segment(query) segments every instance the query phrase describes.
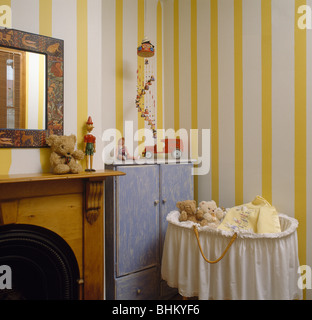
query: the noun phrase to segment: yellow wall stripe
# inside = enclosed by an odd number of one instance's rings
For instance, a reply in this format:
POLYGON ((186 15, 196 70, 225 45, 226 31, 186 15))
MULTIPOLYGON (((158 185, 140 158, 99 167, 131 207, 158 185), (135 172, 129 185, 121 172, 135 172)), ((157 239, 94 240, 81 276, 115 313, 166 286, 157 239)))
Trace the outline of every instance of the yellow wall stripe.
POLYGON ((173 52, 174 58, 174 127, 175 131, 179 130, 180 126, 179 104, 179 0, 174 0, 174 33, 174 48, 173 52))
MULTIPOLYGON (((77 0, 77 147, 83 151, 83 138, 86 133, 85 128, 85 124, 87 120, 88 116, 88 0, 77 0)), ((85 162, 83 162, 83 167, 85 167, 85 162)))
POLYGON ((0 5, 6 5, 11 7, 11 0, 1 0, 0 3, 0 5))
POLYGON ((299 29, 297 23, 299 17, 298 13, 298 7, 306 4, 306 0, 295 0, 295 29, 294 33, 295 45, 295 150, 294 154, 295 168, 295 218, 299 220, 298 235, 298 241, 300 265, 306 265, 306 192, 306 69, 306 29, 299 29))
MULTIPOLYGON (((198 92, 197 71, 197 0, 191 0, 191 129, 198 129, 198 95, 197 97, 198 92)), ((198 157, 198 136, 191 136, 192 153, 190 157, 197 159, 198 157)), ((194 177, 194 200, 198 201, 198 177, 196 174, 194 177)))
POLYGON ((52 0, 39 0, 39 34, 51 37, 52 35, 52 0))
MULTIPOLYGON (((11 166, 12 160, 12 150, 8 148, 1 148, 0 151, 0 173, 3 174, 8 174, 11 166)), ((1 0, 1 5, 7 5, 11 7, 11 0, 1 0)), ((13 16, 13 13, 12 14, 13 16)))
POLYGON ((115 53, 116 75, 116 129, 120 131, 121 135, 123 135, 123 0, 116 0, 116 10, 115 29, 115 33, 116 39, 115 44, 116 48, 115 53))
POLYGON ((212 185, 211 195, 213 200, 218 204, 219 200, 219 128, 218 105, 218 94, 219 96, 218 87, 218 0, 211 0, 210 5, 210 15, 211 49, 211 172, 212 180, 211 187, 212 185))
MULTIPOLYGON (((39 34, 51 37, 52 35, 52 0, 39 0, 39 34)), ((50 170, 50 163, 49 159, 50 155, 50 149, 48 148, 41 148, 40 151, 40 160, 42 171, 43 172, 49 172, 50 170)))
POLYGON ((162 129, 164 129, 163 101, 163 26, 162 28, 163 20, 162 2, 159 0, 157 4, 157 44, 156 48, 157 64, 157 80, 156 78, 157 84, 157 129, 158 130, 157 137, 157 144, 158 148, 161 148, 162 144, 161 140, 164 138, 162 129))
POLYGON ((272 38, 271 7, 271 0, 261 0, 261 38, 262 44, 261 50, 262 60, 262 195, 272 204, 272 38))
POLYGON ((234 0, 234 88, 235 120, 235 204, 238 205, 243 203, 243 78, 242 55, 242 0, 234 0))
MULTIPOLYGON (((144 17, 145 11, 144 0, 138 0, 138 46, 140 45, 145 35, 144 30, 144 17)), ((141 82, 141 87, 144 80, 144 58, 138 56, 137 59, 138 71, 138 75, 141 82)), ((139 131, 138 138, 139 136, 139 146, 138 150, 140 155, 142 154, 144 147, 144 142, 140 144, 140 140, 141 142, 143 138, 143 132, 139 131)), ((145 125, 144 118, 141 117, 141 113, 138 113, 138 129, 141 130, 145 128, 145 125)), ((141 99, 142 107, 143 109, 145 100, 143 95, 143 99, 141 99)))
POLYGON ((163 93, 162 95, 163 87, 163 83, 162 79, 163 75, 162 72, 163 64, 162 53, 163 55, 162 34, 163 31, 162 26, 162 6, 160 1, 158 1, 157 8, 157 44, 156 48, 157 64, 157 129, 163 129, 163 93))
MULTIPOLYGON (((0 0, 0 5, 6 5, 10 7, 11 7, 11 0, 0 0)), ((6 20, 5 27, 8 28, 13 28, 13 26, 9 23, 12 23, 12 16, 10 21, 8 21, 9 19, 6 20)))

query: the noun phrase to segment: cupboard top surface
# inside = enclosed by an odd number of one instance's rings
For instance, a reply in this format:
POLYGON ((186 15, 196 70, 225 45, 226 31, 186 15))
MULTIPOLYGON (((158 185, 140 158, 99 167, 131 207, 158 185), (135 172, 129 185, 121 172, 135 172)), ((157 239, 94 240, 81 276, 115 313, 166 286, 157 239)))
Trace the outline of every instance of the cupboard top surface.
POLYGON ((181 164, 196 163, 197 160, 191 159, 180 159, 180 161, 173 159, 153 159, 149 160, 145 159, 140 159, 138 160, 131 160, 115 161, 111 164, 106 164, 107 167, 126 166, 135 166, 150 165, 169 164, 173 164, 171 165, 177 164, 181 164))

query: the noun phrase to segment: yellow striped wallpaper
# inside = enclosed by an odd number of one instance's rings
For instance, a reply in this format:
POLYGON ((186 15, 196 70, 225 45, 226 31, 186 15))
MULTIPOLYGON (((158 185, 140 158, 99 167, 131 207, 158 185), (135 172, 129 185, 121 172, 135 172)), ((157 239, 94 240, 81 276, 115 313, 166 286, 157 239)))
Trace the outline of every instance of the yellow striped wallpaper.
MULTIPOLYGON (((102 118, 96 119, 100 140, 104 129, 116 128, 123 133, 125 120, 133 120, 134 131, 145 126, 135 109, 136 84, 138 64, 142 63, 134 51, 145 35, 152 39, 156 48, 155 65, 157 88, 157 129, 211 129, 210 173, 195 179, 195 197, 198 201, 213 199, 221 206, 228 207, 251 201, 254 196, 260 194, 273 204, 279 211, 299 219, 298 239, 300 264, 312 262, 312 248, 308 223, 312 223, 312 203, 307 194, 312 191, 312 145, 310 136, 312 132, 312 97, 308 89, 312 84, 312 47, 311 30, 299 29, 297 23, 300 16, 297 12, 298 7, 304 4, 312 5, 312 0, 104 0, 57 0, 29 0, 27 7, 24 0, 5 1, 0 0, 0 4, 12 4, 12 26, 65 39, 65 133, 76 133, 80 142, 83 135, 83 126, 88 115, 101 109, 102 118), (102 7, 101 13, 94 18, 89 14, 98 12, 97 7, 102 7), (93 77, 101 82, 99 88, 94 87, 93 77), (100 49, 101 61, 92 57, 100 49), (92 31, 97 25, 102 25, 96 35, 92 31), (99 102, 94 104, 89 102, 95 96, 99 102), (96 70, 101 70, 101 75, 95 74, 96 70)), ((34 150, 13 151, 0 149, 0 173, 16 173, 46 169, 46 158, 34 150), (35 162, 21 167, 21 154, 35 162)), ((306 297, 312 299, 312 295, 307 289, 306 297)))
POLYGON ((115 52, 116 58, 115 56, 116 72, 116 92, 115 90, 116 98, 116 127, 121 133, 123 136, 123 0, 116 0, 116 15, 115 24, 116 46, 115 52))
MULTIPOLYGON (((39 34, 47 36, 52 36, 52 0, 40 0, 39 3, 39 34)), ((42 172, 49 172, 50 168, 49 160, 50 154, 50 150, 46 148, 41 148, 40 151, 40 160, 42 172)))
POLYGON ((174 128, 176 132, 180 127, 180 116, 179 107, 180 99, 179 95, 180 91, 179 84, 180 80, 179 75, 179 59, 180 55, 179 38, 179 0, 173 0, 174 2, 174 6, 173 23, 174 27, 173 31, 174 35, 174 41, 173 45, 174 45, 173 49, 174 55, 174 81, 173 85, 174 99, 174 128))
POLYGON ((39 0, 39 33, 42 35, 48 36, 52 37, 52 0, 39 0))
MULTIPOLYGON (((306 129, 307 122, 312 120, 306 118, 307 108, 311 108, 311 105, 307 107, 306 98, 306 66, 307 62, 306 49, 306 39, 307 33, 305 29, 299 29, 296 22, 299 17, 295 14, 294 38, 295 46, 295 50, 294 54, 295 60, 295 77, 294 81, 295 91, 295 108, 294 112, 295 130, 294 166, 295 184, 294 188, 295 196, 295 218, 297 218, 299 222, 298 236, 299 254, 300 263, 305 266, 306 262, 306 220, 307 210, 306 205, 307 201, 306 184, 307 177, 306 174, 307 170, 306 151, 307 146, 306 141, 306 129)), ((306 5, 306 1, 302 0, 295 0, 295 12, 298 12, 297 8, 302 5, 306 5)))
MULTIPOLYGON (((9 173, 12 161, 12 153, 10 149, 3 149, 1 150, 0 151, 0 167, 1 173, 5 174, 9 173)), ((6 5, 11 6, 11 0, 1 0, 0 3, 0 5, 6 5)))
POLYGON ((164 128, 163 121, 163 55, 163 19, 161 2, 159 1, 158 0, 157 7, 157 53, 156 51, 157 57, 157 128, 161 129, 164 128))
MULTIPOLYGON (((138 10, 137 12, 138 16, 137 33, 137 45, 138 47, 141 43, 144 37, 148 35, 145 34, 145 20, 146 10, 145 1, 143 0, 137 0, 137 4, 138 10)), ((144 59, 137 57, 138 76, 141 81, 144 79, 144 59)), ((139 153, 142 153, 144 149, 144 142, 140 143, 143 139, 143 133, 144 132, 140 131, 138 136, 139 142, 139 153)), ((138 128, 139 130, 143 130, 145 126, 144 119, 140 116, 139 112, 137 118, 138 124, 138 128)), ((145 101, 145 97, 143 95, 142 101, 141 101, 144 106, 145 101)))
MULTIPOLYGON (((88 118, 88 46, 86 45, 88 42, 88 0, 77 0, 77 135, 77 147, 83 150, 83 138, 85 133, 85 124, 88 118)), ((83 166, 85 169, 85 164, 83 161, 83 166)))
POLYGON ((272 40, 271 31, 272 27, 271 23, 271 0, 261 0, 261 43, 262 65, 262 195, 272 204, 272 40))
MULTIPOLYGON (((198 75, 197 71, 198 67, 197 60, 197 15, 197 0, 193 0, 195 1, 191 1, 191 129, 198 129, 198 111, 197 113, 198 105, 198 75)), ((198 145, 199 139, 194 135, 190 135, 190 139, 192 147, 191 152, 191 159, 198 159, 198 154, 199 150, 198 145)), ((194 199, 198 202, 198 178, 197 174, 194 178, 194 185, 196 186, 194 190, 194 199)))
POLYGON ((211 62, 211 115, 206 115, 211 117, 211 180, 211 197, 219 206, 219 120, 218 122, 219 116, 218 108, 219 98, 219 89, 218 56, 218 0, 210 0, 210 48, 211 50, 210 54, 211 58, 210 64, 211 62))
POLYGON ((243 204, 243 135, 243 69, 242 62, 243 56, 242 49, 243 51, 242 42, 243 38, 242 21, 242 0, 235 0, 234 3, 234 78, 234 86, 235 122, 235 205, 243 204))

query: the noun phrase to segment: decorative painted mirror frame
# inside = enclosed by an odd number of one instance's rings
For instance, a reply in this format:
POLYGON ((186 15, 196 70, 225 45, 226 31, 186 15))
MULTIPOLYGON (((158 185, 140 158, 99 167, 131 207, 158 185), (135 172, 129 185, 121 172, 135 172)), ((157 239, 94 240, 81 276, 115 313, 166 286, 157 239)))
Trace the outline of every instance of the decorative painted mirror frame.
POLYGON ((44 54, 46 54, 46 89, 45 91, 47 104, 46 117, 46 130, 18 129, 0 129, 0 148, 20 148, 47 147, 46 138, 49 134, 63 135, 64 97, 64 41, 62 40, 12 29, 0 29, 0 46, 1 46, 44 54))

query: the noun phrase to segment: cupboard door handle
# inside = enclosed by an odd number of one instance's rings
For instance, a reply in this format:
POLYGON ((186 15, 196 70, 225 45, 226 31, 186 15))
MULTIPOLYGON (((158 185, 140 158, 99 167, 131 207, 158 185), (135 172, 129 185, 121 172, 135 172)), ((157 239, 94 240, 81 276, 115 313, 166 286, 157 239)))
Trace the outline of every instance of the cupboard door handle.
POLYGON ((159 205, 159 200, 155 200, 154 203, 155 207, 158 203, 159 205))
POLYGON ((167 200, 165 197, 162 201, 164 205, 167 201, 167 200))
POLYGON ((138 295, 141 294, 141 289, 139 288, 138 287, 137 292, 138 295))

